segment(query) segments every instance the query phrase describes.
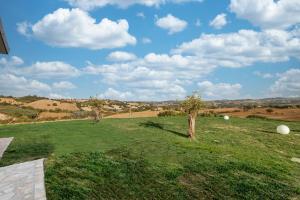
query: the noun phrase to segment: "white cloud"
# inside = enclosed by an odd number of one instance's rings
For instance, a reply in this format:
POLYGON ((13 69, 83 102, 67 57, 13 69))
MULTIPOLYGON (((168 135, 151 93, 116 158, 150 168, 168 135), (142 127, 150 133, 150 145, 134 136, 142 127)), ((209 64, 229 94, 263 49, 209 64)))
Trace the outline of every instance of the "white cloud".
POLYGON ((263 73, 259 71, 255 71, 253 74, 259 77, 266 79, 272 78, 275 76, 273 74, 267 73, 263 73))
POLYGON ((226 14, 222 13, 220 14, 219 14, 210 22, 210 26, 214 27, 216 29, 220 29, 224 27, 227 23, 226 14))
POLYGON ((297 69, 290 69, 287 71, 281 74, 279 74, 279 78, 275 82, 270 88, 270 90, 271 96, 278 97, 300 97, 300 70, 299 68, 297 69))
POLYGON ((89 10, 110 5, 116 6, 122 8, 126 8, 133 5, 137 4, 146 6, 151 7, 155 6, 156 7, 168 3, 175 3, 196 2, 202 2, 202 0, 64 0, 67 1, 71 6, 78 7, 85 10, 89 10))
POLYGON ((32 25, 29 23, 25 21, 23 22, 17 23, 17 31, 21 34, 27 37, 30 37, 30 29, 32 25))
POLYGON ((36 80, 26 79, 25 77, 13 75, 14 74, 10 74, 6 73, 8 74, 0 74, 0 92, 1 94, 17 96, 32 95, 44 95, 51 90, 50 86, 46 84, 36 80))
POLYGON ((144 44, 148 44, 152 43, 152 40, 149 38, 146 37, 142 38, 142 43, 144 44))
POLYGON ((144 13, 143 12, 139 12, 135 15, 138 17, 145 19, 146 18, 144 13))
POLYGON ((53 83, 53 88, 56 89, 62 90, 69 89, 73 89, 77 87, 72 83, 68 81, 59 81, 61 82, 57 82, 53 83))
POLYGON ((129 26, 127 20, 123 19, 116 21, 118 22, 112 21, 106 18, 102 19, 99 23, 86 12, 79 9, 65 9, 61 8, 45 16, 31 27, 32 35, 36 38, 52 46, 63 47, 75 47, 86 48, 94 50, 104 49, 106 48, 110 49, 119 47, 123 47, 127 45, 132 45, 136 44, 136 39, 128 33, 129 26))
POLYGON ((12 67, 22 65, 24 62, 21 58, 16 56, 11 56, 13 57, 9 57, 11 58, 9 59, 4 58, 4 57, 0 59, 0 67, 12 67))
POLYGON ((67 97, 63 95, 55 93, 51 93, 47 96, 51 99, 70 99, 70 97, 67 97))
POLYGON ((114 62, 120 62, 129 61, 137 59, 136 55, 132 53, 121 51, 116 51, 111 53, 107 56, 107 60, 114 62))
POLYGON ((135 97, 131 100, 159 100, 182 99, 187 95, 187 93, 184 87, 190 84, 192 80, 195 80, 206 75, 212 71, 213 67, 203 61, 190 57, 183 57, 179 55, 174 55, 170 56, 166 54, 157 54, 151 53, 142 58, 132 61, 120 63, 116 63, 109 65, 92 65, 91 63, 83 69, 87 73, 99 75, 102 83, 119 91, 128 91, 135 97))
POLYGON ((200 27, 201 25, 201 20, 199 19, 197 19, 195 23, 195 26, 200 27))
POLYGON ((248 20, 253 24, 259 26, 263 28, 287 28, 300 23, 300 1, 298 0, 239 0, 231 0, 230 6, 230 10, 236 14, 240 18, 248 20))
POLYGON ((243 67, 251 65, 256 62, 266 62, 270 63, 275 62, 287 61, 292 57, 300 59, 300 31, 296 30, 289 32, 282 30, 266 30, 261 32, 257 32, 252 30, 241 30, 235 33, 215 34, 202 34, 200 37, 189 42, 185 42, 172 51, 171 53, 196 56, 198 60, 204 60, 208 63, 221 67, 243 67))
POLYGON ((157 19, 156 24, 159 27, 163 29, 165 29, 169 31, 168 34, 172 34, 183 31, 187 26, 188 25, 187 22, 178 18, 177 18, 170 14, 167 15, 167 16, 157 19))
POLYGON ((215 84, 209 81, 198 82, 198 86, 200 94, 204 96, 204 98, 213 99, 232 99, 239 98, 240 96, 240 91, 242 87, 240 84, 219 83, 217 83, 215 84))
POLYGON ((39 62, 39 61, 28 67, 24 67, 19 69, 16 69, 16 73, 21 73, 27 75, 27 76, 31 76, 39 78, 58 78, 75 77, 80 75, 80 71, 72 65, 59 61, 43 62, 39 62))
POLYGON ((18 76, 22 76, 39 79, 62 78, 66 78, 75 77, 79 76, 81 72, 75 67, 67 63, 60 61, 56 61, 42 62, 38 61, 29 66, 26 66, 23 61, 22 58, 16 56, 12 56, 8 58, 1 58, 0 61, 0 73, 4 74, 5 73, 13 74, 18 76))
POLYGON ((98 98, 104 99, 121 100, 126 100, 133 99, 134 96, 133 95, 131 92, 121 92, 116 90, 112 88, 108 88, 104 93, 98 95, 98 98))

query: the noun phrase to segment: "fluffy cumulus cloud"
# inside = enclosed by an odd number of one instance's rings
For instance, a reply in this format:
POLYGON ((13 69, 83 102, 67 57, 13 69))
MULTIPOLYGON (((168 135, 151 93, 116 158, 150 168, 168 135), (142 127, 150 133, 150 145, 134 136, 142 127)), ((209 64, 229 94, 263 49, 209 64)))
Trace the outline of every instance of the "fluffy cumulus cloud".
POLYGON ((269 29, 280 28, 287 28, 300 23, 300 0, 231 0, 230 6, 230 10, 236 14, 240 18, 245 19, 249 21, 255 25, 260 27, 269 29))
POLYGON ((218 15, 210 22, 210 26, 214 27, 216 29, 220 29, 224 27, 227 23, 226 14, 222 13, 218 15))
POLYGON ((121 51, 116 51, 111 53, 107 56, 107 60, 109 61, 116 62, 129 61, 137 59, 136 55, 132 53, 121 51))
POLYGON ((123 47, 127 45, 132 45, 136 44, 136 39, 128 33, 129 27, 127 20, 123 19, 116 21, 112 21, 106 18, 102 19, 99 23, 86 12, 79 9, 66 9, 60 8, 52 13, 48 14, 29 28, 27 26, 26 32, 22 24, 18 26, 19 32, 24 35, 28 35, 30 34, 34 37, 52 46, 63 47, 75 47, 86 48, 95 50, 99 49, 123 47), (30 29, 30 32, 27 30, 30 29))
POLYGON ((271 96, 276 97, 300 97, 300 71, 299 67, 298 69, 294 68, 296 69, 291 69, 281 74, 278 74, 278 80, 276 80, 274 84, 270 87, 271 96))
POLYGON ((137 4, 152 7, 154 6, 157 7, 163 4, 170 3, 176 3, 195 2, 200 2, 203 0, 64 0, 67 2, 72 6, 81 8, 82 9, 87 10, 91 10, 93 9, 110 5, 116 6, 122 8, 126 8, 132 5, 137 4))
MULTIPOLYGON (((299 59, 300 46, 299 31, 295 30, 289 32, 282 30, 267 30, 260 32, 249 30, 240 30, 239 32, 222 34, 204 34, 192 41, 181 44, 169 54, 163 54, 149 53, 142 58, 138 58, 134 60, 121 62, 105 65, 96 65, 90 64, 84 68, 85 73, 100 75, 101 80, 110 87, 122 93, 129 92, 134 95, 136 99, 145 100, 153 99, 157 100, 178 99, 184 98, 187 94, 187 89, 195 83, 202 79, 219 67, 246 67, 258 62, 270 63, 275 62, 287 61, 291 58, 299 59)), ((239 93, 241 89, 241 84, 215 83, 205 81, 199 83, 198 86, 206 97, 211 99, 240 98, 239 93)))
POLYGON ((57 82, 53 83, 53 87, 54 89, 63 90, 73 89, 77 87, 72 83, 68 81, 59 81, 61 82, 57 82))
POLYGON ((212 99, 232 99, 239 98, 240 96, 240 91, 242 87, 240 84, 219 83, 213 83, 209 81, 198 82, 198 86, 200 93, 205 97, 203 98, 212 99))
POLYGON ((29 66, 24 64, 24 62, 22 58, 16 56, 12 56, 8 58, 1 58, 0 61, 0 73, 7 73, 14 74, 19 76, 23 76, 33 78, 43 79, 58 78, 65 78, 76 77, 80 75, 80 70, 79 70, 75 67, 67 63, 60 61, 56 61, 42 62, 38 61, 29 66))
POLYGON ((114 89, 124 94, 124 91, 129 92, 135 97, 130 100, 159 100, 182 99, 187 95, 186 87, 199 78, 203 77, 211 72, 215 68, 204 61, 203 61, 190 56, 184 57, 180 55, 174 55, 150 53, 141 58, 131 61, 118 63, 114 63, 109 65, 94 65, 91 63, 84 68, 85 73, 99 75, 103 83, 114 89))
POLYGON ((30 37, 30 29, 32 25, 29 23, 25 21, 23 22, 17 23, 17 31, 21 34, 25 36, 30 37))
POLYGON ((187 22, 176 17, 171 14, 168 14, 167 16, 157 19, 156 24, 159 27, 163 29, 165 29, 169 31, 168 34, 172 34, 183 31, 187 26, 188 24, 187 22))
POLYGON ((36 80, 28 79, 22 76, 17 76, 13 74, 5 73, 7 74, 0 74, 0 92, 1 94, 17 96, 34 95, 46 95, 50 90, 51 92, 51 88, 50 86, 46 84, 36 80))
POLYGON ((45 79, 52 78, 61 78, 74 77, 79 76, 80 72, 78 69, 71 65, 70 64, 59 61, 43 62, 39 62, 39 61, 28 67, 18 68, 20 69, 15 69, 15 72, 25 74, 25 75, 40 78, 47 78, 45 79))
POLYGON ((215 34, 203 34, 198 38, 180 45, 175 49, 171 51, 176 54, 190 55, 195 56, 199 59, 205 60, 207 62, 222 67, 243 67, 251 65, 257 62, 266 62, 270 63, 275 62, 287 61, 292 57, 300 59, 300 31, 297 29, 290 32, 282 30, 266 30, 261 32, 257 32, 252 30, 241 30, 235 33, 215 34))
POLYGON ((74 84, 68 81, 60 81, 49 83, 49 80, 53 81, 57 79, 67 78, 71 78, 76 77, 80 75, 80 70, 73 66, 66 63, 60 61, 44 62, 35 62, 34 64, 27 66, 21 58, 16 56, 12 56, 4 59, 4 57, 0 59, 0 94, 18 96, 31 95, 48 96, 52 96, 49 94, 56 94, 57 90, 59 92, 63 91, 64 93, 77 87, 74 84))

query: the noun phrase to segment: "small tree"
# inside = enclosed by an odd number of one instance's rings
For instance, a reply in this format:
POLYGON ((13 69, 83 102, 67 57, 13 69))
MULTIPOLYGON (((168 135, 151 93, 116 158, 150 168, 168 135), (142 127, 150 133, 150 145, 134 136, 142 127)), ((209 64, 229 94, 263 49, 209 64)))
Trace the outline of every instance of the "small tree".
POLYGON ((89 103, 92 108, 92 109, 94 113, 94 119, 97 123, 98 122, 103 118, 102 110, 105 103, 104 101, 96 98, 91 97, 89 103))
POLYGON ((188 96, 182 103, 182 107, 184 110, 188 115, 188 127, 189 125, 188 132, 189 136, 191 139, 195 139, 195 135, 196 131, 195 128, 195 124, 198 113, 200 109, 204 107, 203 101, 201 99, 197 94, 193 94, 192 96, 188 96))

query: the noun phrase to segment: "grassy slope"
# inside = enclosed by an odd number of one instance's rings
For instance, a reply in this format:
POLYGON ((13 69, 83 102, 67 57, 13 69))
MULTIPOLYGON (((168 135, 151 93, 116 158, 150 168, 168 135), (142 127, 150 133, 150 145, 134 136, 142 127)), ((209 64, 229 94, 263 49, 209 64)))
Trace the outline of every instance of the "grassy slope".
POLYGON ((9 136, 14 136, 15 140, 9 148, 0 164, 5 165, 42 157, 50 157, 47 162, 46 173, 46 182, 48 199, 179 199, 207 199, 214 198, 221 199, 225 198, 254 199, 277 199, 300 198, 300 171, 299 164, 290 161, 291 157, 300 157, 300 124, 296 122, 283 122, 292 128, 291 134, 286 136, 275 134, 276 126, 282 122, 272 120, 250 119, 242 119, 234 118, 227 122, 220 118, 201 118, 197 121, 198 141, 190 142, 185 135, 187 123, 185 117, 168 117, 162 118, 127 119, 106 119, 98 124, 88 121, 81 121, 50 123, 30 125, 0 126, 0 137, 9 136), (89 152, 106 152, 105 154, 89 152), (81 152, 74 154, 68 153, 81 152))

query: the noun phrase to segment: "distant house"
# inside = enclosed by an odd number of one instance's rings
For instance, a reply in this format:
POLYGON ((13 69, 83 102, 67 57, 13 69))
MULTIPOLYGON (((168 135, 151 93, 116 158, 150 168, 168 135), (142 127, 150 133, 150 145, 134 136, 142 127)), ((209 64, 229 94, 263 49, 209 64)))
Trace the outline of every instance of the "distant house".
POLYGON ((9 50, 8 44, 5 36, 4 29, 0 18, 0 53, 3 54, 8 54, 9 50))

